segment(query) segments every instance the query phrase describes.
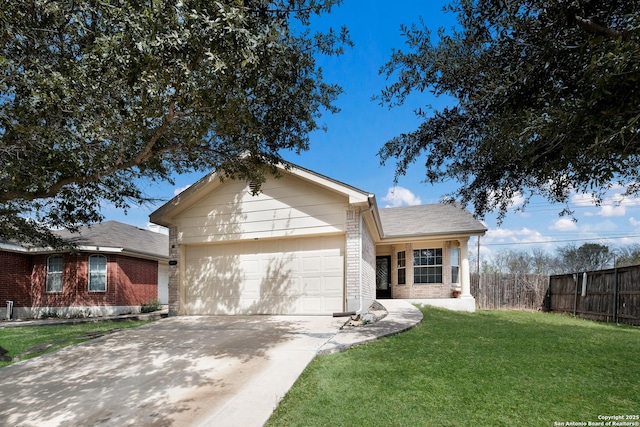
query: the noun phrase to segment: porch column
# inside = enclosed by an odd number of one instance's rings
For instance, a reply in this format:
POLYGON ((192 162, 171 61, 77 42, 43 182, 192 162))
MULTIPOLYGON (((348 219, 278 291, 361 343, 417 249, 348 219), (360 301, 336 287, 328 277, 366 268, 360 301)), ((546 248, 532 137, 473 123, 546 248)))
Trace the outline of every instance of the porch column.
POLYGON ((470 275, 468 255, 468 238, 463 240, 459 240, 460 248, 460 282, 462 294, 461 297, 472 297, 470 290, 470 275))

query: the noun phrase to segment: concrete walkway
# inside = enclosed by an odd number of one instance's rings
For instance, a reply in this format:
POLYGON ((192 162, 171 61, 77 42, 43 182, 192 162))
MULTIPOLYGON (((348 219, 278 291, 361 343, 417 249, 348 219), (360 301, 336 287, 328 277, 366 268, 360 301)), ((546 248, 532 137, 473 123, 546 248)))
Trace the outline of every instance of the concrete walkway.
POLYGON ((322 346, 317 353, 322 354, 329 354, 343 351, 351 347, 359 345, 385 337, 401 333, 413 328, 421 322, 423 317, 422 312, 415 306, 404 300, 394 300, 390 299, 377 301, 387 310, 387 315, 382 319, 372 324, 348 329, 342 329, 322 346))
POLYGON ((260 316, 176 317, 164 319, 135 329, 126 330, 12 365, 0 370, 5 385, 0 389, 0 425, 25 426, 109 426, 114 425, 147 426, 263 426, 281 399, 316 355, 333 353, 383 337, 403 332, 417 325, 422 319, 421 311, 403 300, 381 300, 381 304, 387 309, 388 315, 376 323, 356 328, 340 329, 347 319, 324 316, 260 316))

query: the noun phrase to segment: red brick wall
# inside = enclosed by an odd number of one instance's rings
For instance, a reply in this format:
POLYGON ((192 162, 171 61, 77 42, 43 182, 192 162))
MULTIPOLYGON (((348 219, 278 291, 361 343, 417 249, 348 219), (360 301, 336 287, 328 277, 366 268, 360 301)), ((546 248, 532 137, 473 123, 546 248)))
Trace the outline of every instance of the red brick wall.
POLYGON ((28 254, 16 253, 0 251, 0 305, 4 306, 7 300, 13 300, 15 307, 26 306, 31 306, 31 296, 29 286, 32 267, 31 258, 28 254))
POLYGON ((107 280, 106 291, 88 291, 88 259, 91 254, 87 253, 78 254, 64 254, 63 281, 62 292, 46 292, 46 269, 48 255, 37 255, 33 257, 33 273, 31 277, 31 294, 33 298, 33 307, 113 306, 132 306, 139 305, 150 300, 157 298, 157 281, 158 269, 156 261, 144 260, 118 255, 105 255, 107 259, 107 280))
POLYGON ((118 270, 117 271, 117 282, 116 305, 138 305, 158 298, 158 263, 154 261, 137 259, 128 257, 116 256, 118 270))

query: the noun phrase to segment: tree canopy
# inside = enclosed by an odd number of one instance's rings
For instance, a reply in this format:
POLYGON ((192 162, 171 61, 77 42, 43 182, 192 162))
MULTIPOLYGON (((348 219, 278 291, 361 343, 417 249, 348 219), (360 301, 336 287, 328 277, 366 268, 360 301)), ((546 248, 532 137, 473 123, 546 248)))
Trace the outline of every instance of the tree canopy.
POLYGON ((7 2, 0 11, 0 164, 0 240, 16 239, 37 244, 61 244, 48 230, 53 227, 76 229, 78 225, 101 221, 100 205, 106 201, 122 208, 146 201, 146 196, 136 183, 140 178, 170 181, 172 174, 195 170, 220 170, 231 176, 261 181, 264 171, 281 160, 280 150, 307 150, 309 132, 322 127, 318 120, 323 111, 336 112, 334 102, 342 89, 324 82, 314 54, 338 54, 350 42, 346 29, 313 34, 308 27, 313 16, 328 12, 341 0, 64 0, 56 1, 36 0, 29 2, 7 2))
POLYGON ((396 50, 381 71, 393 80, 377 99, 389 106, 401 105, 411 93, 430 90, 434 95, 450 95, 455 101, 451 106, 434 111, 417 111, 425 119, 418 128, 389 140, 379 152, 382 162, 396 160, 396 180, 413 163, 426 157, 426 181, 434 183, 454 178, 460 187, 446 198, 473 205, 475 215, 482 218, 487 212, 498 211, 503 219, 514 196, 542 195, 552 202, 567 202, 572 192, 591 193, 598 202, 612 185, 626 185, 626 195, 637 196, 640 189, 640 2, 621 0, 604 1, 594 0, 457 0, 445 9, 458 17, 455 29, 438 29, 436 40, 423 23, 401 28, 407 44, 406 50, 396 50))
POLYGON ((516 274, 561 274, 600 270, 615 267, 627 266, 640 264, 640 246, 636 244, 611 248, 607 245, 596 243, 585 243, 579 246, 572 243, 556 248, 555 255, 539 248, 534 248, 527 250, 506 249, 492 254, 489 260, 482 260, 482 270, 485 274, 494 272, 516 274))
POLYGON ((585 243, 578 247, 571 244, 557 249, 561 259, 561 263, 566 272, 577 272, 592 271, 610 268, 615 257, 615 251, 611 251, 607 245, 595 243, 585 243))

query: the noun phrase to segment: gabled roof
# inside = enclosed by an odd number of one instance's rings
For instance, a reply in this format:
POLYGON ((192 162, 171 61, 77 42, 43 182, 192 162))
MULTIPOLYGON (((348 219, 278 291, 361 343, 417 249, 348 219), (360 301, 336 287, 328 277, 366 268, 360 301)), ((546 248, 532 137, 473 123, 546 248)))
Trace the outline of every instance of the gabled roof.
POLYGON ((169 248, 167 235, 155 232, 115 221, 106 221, 106 222, 85 226, 80 228, 79 233, 71 233, 65 230, 56 232, 57 234, 81 248, 108 248, 115 251, 130 253, 136 255, 150 256, 156 258, 168 258, 168 252, 169 248))
MULTIPOLYGON (((224 176, 215 171, 213 171, 202 178, 159 208, 150 215, 150 219, 153 223, 169 227, 172 217, 185 210, 195 202, 221 185, 224 176)), ((288 162, 277 165, 282 174, 289 174, 313 183, 321 187, 348 197, 349 203, 353 205, 369 206, 374 195, 349 185, 288 162)))
MULTIPOLYGON (((88 251, 118 253, 140 258, 160 260, 168 259, 169 245, 169 239, 167 235, 155 232, 115 221, 108 221, 79 228, 79 233, 72 233, 66 230, 54 232, 64 239, 74 244, 82 251, 88 251)), ((12 242, 0 242, 0 249, 15 252, 21 252, 33 254, 58 252, 50 248, 39 248, 12 242)))
POLYGON ((424 205, 379 209, 379 213, 384 233, 384 239, 429 236, 460 235, 474 235, 483 234, 488 230, 482 223, 474 218, 468 211, 453 204, 430 204, 424 205))

